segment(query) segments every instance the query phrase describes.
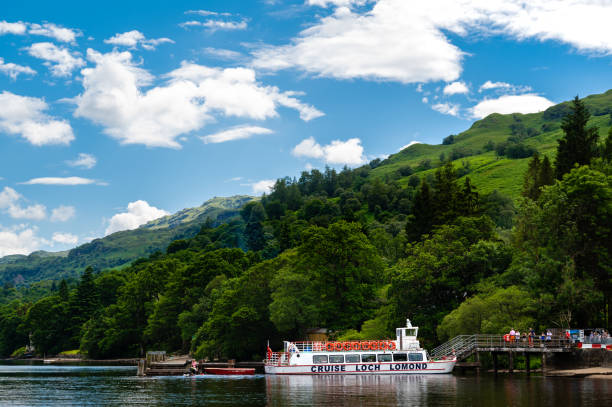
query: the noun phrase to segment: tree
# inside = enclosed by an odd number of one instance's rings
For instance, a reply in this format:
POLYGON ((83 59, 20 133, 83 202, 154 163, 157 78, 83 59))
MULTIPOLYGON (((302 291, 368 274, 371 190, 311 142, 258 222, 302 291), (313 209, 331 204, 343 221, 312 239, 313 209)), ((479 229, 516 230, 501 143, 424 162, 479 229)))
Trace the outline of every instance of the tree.
POLYGON ((587 128, 587 124, 590 117, 590 113, 584 103, 576 96, 571 105, 571 112, 563 119, 561 127, 565 135, 558 141, 557 154, 555 163, 556 175, 556 179, 561 179, 563 175, 571 171, 575 164, 582 165, 588 165, 593 157, 597 156, 598 131, 597 127, 591 127, 587 128))
POLYGON ((409 217, 406 226, 406 234, 409 241, 416 241, 420 239, 422 235, 429 233, 433 227, 434 217, 433 199, 430 187, 426 180, 423 179, 415 196, 413 209, 413 213, 409 217))
POLYGON ((298 261, 294 268, 295 272, 307 276, 311 283, 308 289, 313 297, 317 299, 317 322, 322 326, 339 329, 358 328, 370 315, 374 308, 375 293, 374 289, 381 279, 383 268, 382 260, 361 230, 359 224, 339 221, 326 228, 314 226, 304 231, 303 243, 298 249, 298 261))

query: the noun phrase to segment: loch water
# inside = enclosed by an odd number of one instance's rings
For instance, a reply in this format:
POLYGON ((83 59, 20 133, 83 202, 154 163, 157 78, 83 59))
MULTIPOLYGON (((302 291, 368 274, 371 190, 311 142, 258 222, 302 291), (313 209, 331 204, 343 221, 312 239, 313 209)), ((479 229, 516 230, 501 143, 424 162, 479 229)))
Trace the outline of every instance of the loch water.
POLYGON ((528 376, 520 374, 510 375, 439 375, 321 376, 267 376, 263 375, 227 377, 214 376, 138 378, 134 367, 55 366, 43 365, 0 365, 0 406, 192 406, 196 405, 221 406, 399 406, 612 406, 612 379, 549 378, 536 375, 528 376))

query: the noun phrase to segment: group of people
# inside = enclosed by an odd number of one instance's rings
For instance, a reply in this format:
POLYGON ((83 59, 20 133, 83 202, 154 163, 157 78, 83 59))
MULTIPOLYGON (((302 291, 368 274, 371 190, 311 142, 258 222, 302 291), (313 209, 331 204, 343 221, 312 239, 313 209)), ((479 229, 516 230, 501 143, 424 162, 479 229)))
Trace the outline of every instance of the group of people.
POLYGON ((588 338, 589 338, 589 343, 596 343, 607 344, 609 341, 610 336, 608 332, 604 329, 600 331, 599 330, 595 330, 591 331, 591 332, 588 338))
POLYGON ((544 331, 538 336, 533 328, 529 328, 528 332, 521 333, 519 330, 515 330, 512 328, 507 336, 509 342, 523 342, 531 344, 538 339, 543 342, 552 340, 552 332, 549 330, 544 331))

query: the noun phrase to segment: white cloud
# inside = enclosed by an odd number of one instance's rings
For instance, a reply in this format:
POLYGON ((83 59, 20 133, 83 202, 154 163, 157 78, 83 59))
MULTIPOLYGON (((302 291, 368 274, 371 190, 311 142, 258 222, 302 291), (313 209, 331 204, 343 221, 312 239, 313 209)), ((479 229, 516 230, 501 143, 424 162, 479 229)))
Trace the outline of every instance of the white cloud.
POLYGON ((470 92, 467 86, 464 82, 460 81, 456 81, 446 85, 443 90, 443 94, 448 95, 462 94, 466 94, 470 92))
POLYGON ((46 23, 41 25, 39 24, 30 24, 28 32, 30 34, 39 35, 53 38, 61 42, 67 42, 74 43, 77 37, 82 35, 80 31, 59 26, 52 23, 46 23))
POLYGON ((105 185, 105 184, 92 179, 85 178, 79 177, 41 177, 39 178, 34 178, 22 183, 26 185, 55 185, 68 186, 87 185, 92 184, 105 185))
POLYGON ((271 179, 267 180, 263 180, 250 184, 252 188, 253 193, 256 195, 260 195, 264 193, 270 193, 276 181, 271 179))
POLYGON ((308 137, 293 148, 292 154, 298 157, 302 157, 322 159, 327 163, 334 164, 357 165, 365 163, 367 160, 363 154, 364 150, 361 144, 361 140, 357 138, 353 138, 346 141, 334 140, 330 144, 323 146, 317 143, 313 137, 308 137))
POLYGON ((205 54, 224 60, 237 60, 243 58, 243 55, 239 52, 234 51, 226 49, 222 49, 207 47, 202 50, 205 54))
POLYGON ((553 105, 554 103, 543 97, 533 94, 526 94, 522 95, 506 95, 493 99, 485 99, 474 106, 471 110, 473 118, 483 118, 493 113, 509 114, 510 113, 533 113, 542 111, 553 105))
POLYGON ((134 30, 122 33, 118 33, 114 36, 108 39, 103 40, 105 43, 110 44, 124 46, 131 48, 137 48, 138 45, 147 50, 154 50, 157 45, 164 43, 174 43, 174 41, 168 38, 148 39, 141 32, 137 30, 134 30))
POLYGON ((51 70, 52 75, 60 77, 70 76, 73 70, 85 65, 85 61, 76 54, 70 52, 68 49, 59 47, 52 43, 48 42, 34 43, 27 49, 30 55, 47 61, 43 64, 51 70))
POLYGON ((214 115, 229 116, 261 120, 277 116, 277 106, 284 106, 298 110, 302 119, 307 121, 324 114, 298 100, 293 92, 282 92, 276 87, 262 85, 256 80, 255 71, 245 68, 212 68, 183 61, 179 68, 164 76, 166 83, 143 91, 142 87, 151 84, 154 79, 147 71, 135 65, 129 52, 101 54, 88 49, 88 57, 97 66, 82 70, 84 92, 73 100, 78 105, 74 116, 87 118, 103 126, 105 133, 117 139, 123 144, 143 144, 147 146, 179 148, 178 137, 200 129, 207 124, 216 120, 214 115))
POLYGON ((138 200, 128 204, 126 212, 116 214, 109 220, 109 224, 105 231, 105 235, 124 230, 132 230, 150 221, 170 214, 169 212, 149 205, 145 200, 138 200))
POLYGON ((19 74, 35 75, 36 71, 29 67, 16 64, 12 63, 5 63, 3 58, 0 57, 0 72, 1 72, 9 76, 14 80, 16 80, 19 74))
POLYGON ((439 103, 432 105, 432 109, 440 113, 449 115, 454 116, 458 116, 459 114, 459 105, 455 104, 448 103, 444 102, 446 103, 439 103))
POLYGON ((368 0, 307 0, 307 4, 311 6, 327 7, 331 6, 340 7, 342 6, 347 7, 354 5, 361 5, 365 4, 368 0))
POLYGON ((19 135, 32 144, 38 146, 53 144, 61 144, 68 145, 74 138, 73 132, 69 123, 64 120, 58 120, 44 113, 48 109, 48 105, 43 100, 38 98, 21 96, 5 91, 0 94, 0 107, 0 130, 10 134, 19 135))
POLYGON ((68 233, 55 232, 52 237, 52 241, 62 244, 71 245, 75 245, 78 241, 78 237, 75 235, 68 233))
POLYGON ((28 227, 24 225, 20 225, 12 228, 7 228, 0 225, 0 257, 8 255, 19 254, 27 255, 36 250, 40 249, 41 245, 50 243, 44 239, 37 236, 37 228, 33 227, 28 227))
POLYGON ((488 80, 479 87, 479 92, 490 90, 496 90, 507 93, 521 93, 528 92, 532 91, 532 88, 528 86, 514 85, 504 82, 493 82, 488 80))
MULTIPOLYGON (((612 54, 612 8, 607 0, 534 0, 527 2, 523 0, 432 0, 425 2, 398 0, 378 0, 372 8, 364 11, 338 6, 332 15, 323 16, 312 26, 304 30, 287 45, 267 47, 255 51, 254 66, 272 70, 295 68, 315 75, 343 79, 355 78, 412 83, 444 80, 448 82, 456 80, 461 73, 464 53, 449 41, 445 33, 463 36, 502 35, 518 40, 535 39, 542 41, 556 40, 570 45, 581 51, 602 54, 612 54)), ((310 0, 311 4, 316 3, 322 5, 349 3, 341 0, 310 0)))
POLYGON ((265 134, 270 134, 274 132, 269 129, 261 127, 246 125, 248 126, 239 126, 226 130, 210 135, 205 136, 200 138, 206 143, 219 143, 241 139, 245 139, 249 138, 254 135, 265 134))
POLYGON ((195 20, 184 22, 178 25, 184 28, 189 27, 204 27, 210 31, 225 30, 229 31, 232 30, 243 30, 247 28, 248 24, 247 19, 243 19, 239 21, 210 20, 202 21, 195 21, 195 20))
POLYGON ((46 206, 38 204, 27 206, 21 206, 20 202, 24 200, 23 196, 13 189, 9 187, 5 187, 0 193, 0 209, 13 218, 18 219, 41 220, 46 218, 46 206))
POLYGON ((418 144, 422 144, 420 143, 422 142, 414 140, 416 141, 412 141, 405 145, 401 147, 398 151, 398 152, 403 150, 413 145, 418 144))
POLYGON ((224 16, 229 16, 233 15, 231 13, 223 12, 218 12, 206 10, 189 10, 184 13, 186 14, 195 14, 203 16, 215 16, 219 15, 224 16))
POLYGON ((0 35, 10 34, 21 35, 25 34, 27 27, 25 23, 19 22, 12 23, 2 20, 4 21, 0 21, 0 35))
POLYGON ((94 167, 97 163, 96 157, 91 154, 84 153, 80 153, 76 159, 65 162, 69 165, 75 167, 80 167, 86 169, 90 169, 94 167))
POLYGON ((62 205, 52 210, 50 220, 54 222, 63 222, 67 221, 75 216, 76 209, 72 206, 66 206, 62 205))

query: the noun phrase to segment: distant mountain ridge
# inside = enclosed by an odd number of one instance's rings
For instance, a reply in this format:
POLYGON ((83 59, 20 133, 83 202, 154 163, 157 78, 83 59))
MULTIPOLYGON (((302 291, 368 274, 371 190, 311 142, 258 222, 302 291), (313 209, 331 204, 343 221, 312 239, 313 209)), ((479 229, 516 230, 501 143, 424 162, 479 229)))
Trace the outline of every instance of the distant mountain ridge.
POLYGON ((194 208, 187 208, 173 214, 149 222, 136 229, 117 232, 102 238, 97 239, 67 251, 57 252, 38 251, 27 255, 11 255, 0 258, 0 283, 11 282, 15 284, 29 283, 47 279, 74 278, 88 266, 100 269, 124 266, 139 258, 147 256, 159 250, 163 250, 174 240, 195 236, 207 218, 212 219, 214 224, 221 223, 239 215, 239 211, 242 206, 255 198, 250 196, 239 195, 231 197, 215 197, 194 208))

